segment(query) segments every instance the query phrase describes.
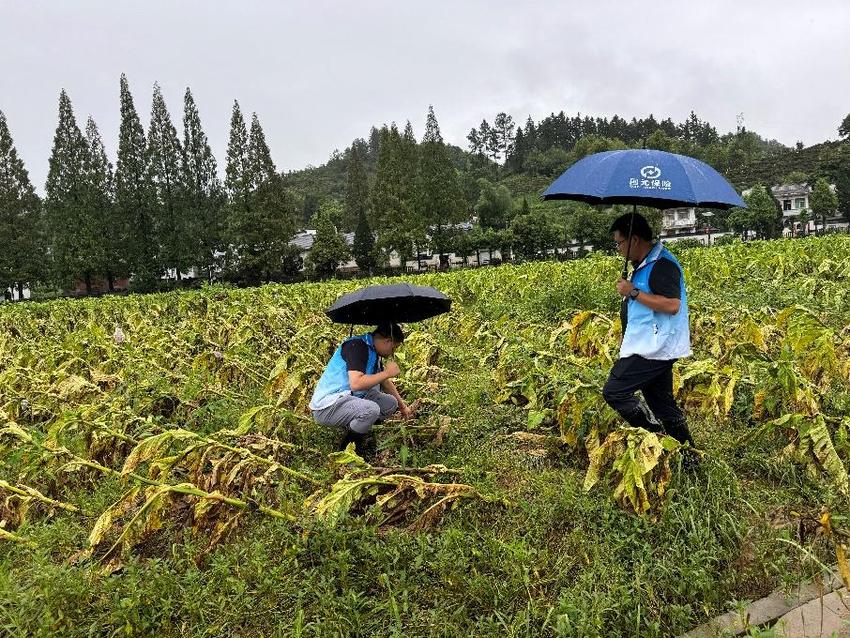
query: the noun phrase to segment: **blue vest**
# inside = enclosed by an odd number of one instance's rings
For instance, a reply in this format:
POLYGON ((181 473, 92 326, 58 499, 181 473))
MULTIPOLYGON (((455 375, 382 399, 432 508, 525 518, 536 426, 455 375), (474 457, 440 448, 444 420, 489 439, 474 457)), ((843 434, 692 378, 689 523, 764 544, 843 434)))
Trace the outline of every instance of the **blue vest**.
POLYGON ((677 259, 659 241, 653 247, 642 263, 633 271, 631 283, 642 292, 651 293, 649 282, 652 269, 656 261, 663 257, 673 262, 680 271, 681 303, 679 311, 674 315, 654 311, 637 300, 627 299, 627 326, 620 349, 620 357, 624 358, 633 355, 639 355, 645 358, 655 360, 668 360, 681 358, 691 354, 688 305, 683 271, 677 259))
MULTIPOLYGON (((366 391, 352 392, 349 382, 347 365, 342 356, 342 344, 336 350, 319 380, 314 392, 309 406, 311 410, 320 410, 331 406, 339 397, 347 395, 364 396, 366 391)), ((368 333, 348 339, 344 343, 358 339, 362 340, 367 344, 369 351, 366 374, 375 374, 378 370, 378 355, 374 347, 372 334, 368 333)))

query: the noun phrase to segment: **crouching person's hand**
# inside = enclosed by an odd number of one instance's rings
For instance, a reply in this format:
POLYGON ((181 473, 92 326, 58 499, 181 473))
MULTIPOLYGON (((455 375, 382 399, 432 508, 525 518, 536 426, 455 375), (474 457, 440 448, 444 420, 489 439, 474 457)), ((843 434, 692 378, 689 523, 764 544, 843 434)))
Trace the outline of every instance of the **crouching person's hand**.
POLYGON ((398 365, 395 361, 388 361, 384 366, 384 371, 388 374, 389 378, 397 377, 400 373, 400 369, 398 365))

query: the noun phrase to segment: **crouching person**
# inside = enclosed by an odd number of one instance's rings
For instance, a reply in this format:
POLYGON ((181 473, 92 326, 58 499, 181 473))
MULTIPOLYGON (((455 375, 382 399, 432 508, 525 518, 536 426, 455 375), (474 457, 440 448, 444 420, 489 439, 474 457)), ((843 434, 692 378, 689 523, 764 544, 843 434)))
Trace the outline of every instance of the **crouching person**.
POLYGON ((400 395, 392 380, 400 372, 396 362, 390 360, 384 366, 382 359, 391 356, 404 341, 404 335, 398 324, 381 324, 373 332, 349 338, 337 348, 318 382, 309 406, 315 419, 321 425, 340 427, 345 431, 341 449, 353 442, 358 453, 362 455, 366 449, 366 438, 375 423, 399 411, 404 418, 411 418, 412 411, 400 395))

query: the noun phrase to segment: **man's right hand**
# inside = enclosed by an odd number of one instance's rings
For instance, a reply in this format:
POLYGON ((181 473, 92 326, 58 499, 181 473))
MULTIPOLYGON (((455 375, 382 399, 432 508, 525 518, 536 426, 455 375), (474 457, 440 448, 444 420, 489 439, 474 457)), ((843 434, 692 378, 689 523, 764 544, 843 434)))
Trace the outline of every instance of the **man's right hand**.
POLYGON ((384 371, 388 376, 388 378, 392 378, 398 376, 400 373, 400 369, 398 365, 395 361, 387 361, 384 367, 384 371))

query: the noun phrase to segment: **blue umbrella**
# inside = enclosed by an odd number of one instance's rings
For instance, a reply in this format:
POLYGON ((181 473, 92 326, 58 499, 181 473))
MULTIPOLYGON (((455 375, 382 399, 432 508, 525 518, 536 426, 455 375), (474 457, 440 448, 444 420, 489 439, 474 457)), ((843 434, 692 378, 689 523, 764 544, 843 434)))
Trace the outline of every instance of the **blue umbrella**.
POLYGON ((574 164, 552 183, 542 196, 544 200, 564 199, 581 201, 591 204, 631 204, 662 208, 690 206, 725 209, 747 206, 725 178, 704 162, 685 156, 657 150, 641 149, 630 149, 603 152, 585 157, 574 164))
MULTIPOLYGON (((710 166, 693 158, 663 151, 646 149, 629 149, 603 152, 585 157, 574 164, 552 183, 542 196, 544 200, 575 200, 595 205, 606 204, 633 204, 633 216, 638 205, 660 208, 671 208, 689 206, 725 209, 747 206, 740 196, 726 179, 710 166)), ((624 278, 627 271, 628 256, 623 268, 624 278)))

